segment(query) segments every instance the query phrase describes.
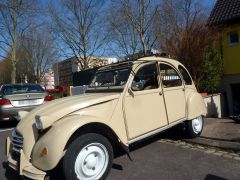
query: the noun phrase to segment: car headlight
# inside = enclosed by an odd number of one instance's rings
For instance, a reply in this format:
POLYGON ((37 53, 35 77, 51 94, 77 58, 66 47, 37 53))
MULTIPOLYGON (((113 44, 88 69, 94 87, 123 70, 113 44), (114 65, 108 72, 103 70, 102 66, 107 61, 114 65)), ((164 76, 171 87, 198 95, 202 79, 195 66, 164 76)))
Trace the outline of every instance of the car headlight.
POLYGON ((35 119, 35 124, 37 129, 42 130, 43 128, 43 124, 40 116, 36 116, 35 119))

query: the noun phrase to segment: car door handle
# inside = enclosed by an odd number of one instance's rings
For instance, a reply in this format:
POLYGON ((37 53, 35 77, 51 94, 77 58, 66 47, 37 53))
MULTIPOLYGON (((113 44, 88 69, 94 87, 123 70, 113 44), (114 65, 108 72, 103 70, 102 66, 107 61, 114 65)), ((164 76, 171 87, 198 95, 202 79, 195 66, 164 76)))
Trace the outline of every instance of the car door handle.
POLYGON ((164 94, 161 92, 159 92, 159 95, 162 96, 164 94))

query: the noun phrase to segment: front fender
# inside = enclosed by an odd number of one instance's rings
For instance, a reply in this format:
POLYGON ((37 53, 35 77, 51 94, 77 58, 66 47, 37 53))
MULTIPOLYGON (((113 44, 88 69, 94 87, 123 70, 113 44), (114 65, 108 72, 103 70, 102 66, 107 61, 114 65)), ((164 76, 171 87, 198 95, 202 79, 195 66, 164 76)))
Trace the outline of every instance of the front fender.
POLYGON ((96 117, 88 116, 72 115, 67 117, 66 117, 59 121, 54 124, 53 125, 46 134, 43 135, 36 143, 33 149, 32 154, 32 164, 38 168, 42 170, 47 171, 53 169, 57 165, 64 154, 64 150, 67 143, 70 138, 74 133, 77 130, 84 125, 94 122, 101 122, 96 117), (43 148, 47 147, 47 155, 45 156, 41 156, 41 152, 43 148))
POLYGON ((201 95, 197 92, 191 92, 187 98, 187 116, 188 118, 186 119, 190 120, 195 118, 201 115, 206 116, 207 112, 207 109, 203 99, 201 95))

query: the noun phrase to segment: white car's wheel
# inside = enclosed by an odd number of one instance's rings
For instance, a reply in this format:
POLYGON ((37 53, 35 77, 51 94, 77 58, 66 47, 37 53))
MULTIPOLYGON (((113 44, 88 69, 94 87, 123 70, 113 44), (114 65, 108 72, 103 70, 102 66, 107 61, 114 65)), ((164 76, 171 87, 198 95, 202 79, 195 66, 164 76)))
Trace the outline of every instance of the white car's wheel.
POLYGON ((79 137, 72 142, 69 146, 63 160, 63 166, 66 179, 73 179, 90 180, 95 179, 93 180, 105 179, 111 168, 112 164, 113 156, 113 152, 112 147, 110 143, 104 136, 97 134, 92 133, 88 133, 79 137))
POLYGON ((203 129, 204 124, 204 120, 203 116, 200 116, 198 117, 186 122, 186 129, 189 136, 189 137, 193 138, 199 136, 200 136, 201 133, 203 129))

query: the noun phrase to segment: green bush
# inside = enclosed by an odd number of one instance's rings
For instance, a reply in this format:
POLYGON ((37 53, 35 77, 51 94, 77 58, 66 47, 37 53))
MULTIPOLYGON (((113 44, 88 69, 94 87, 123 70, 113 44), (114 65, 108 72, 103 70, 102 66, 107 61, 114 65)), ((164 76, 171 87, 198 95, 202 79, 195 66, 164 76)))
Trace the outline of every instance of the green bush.
POLYGON ((206 54, 206 59, 202 69, 202 74, 199 85, 199 90, 200 92, 215 93, 218 91, 220 86, 223 73, 223 60, 221 55, 219 51, 215 49, 212 48, 208 50, 206 54))

